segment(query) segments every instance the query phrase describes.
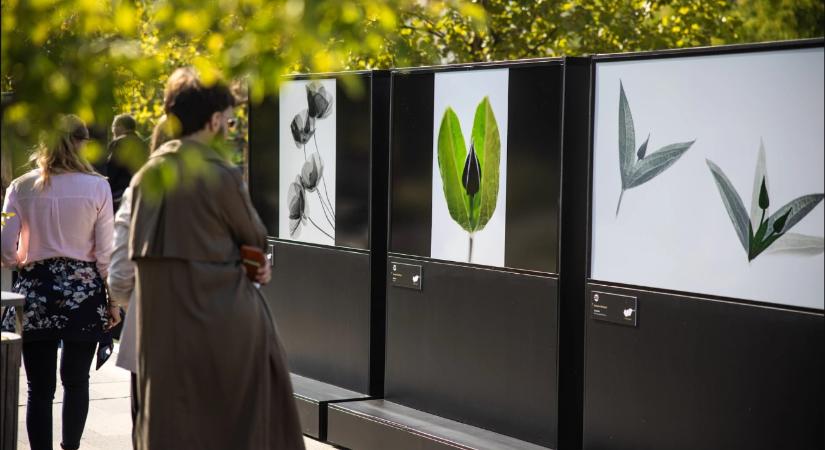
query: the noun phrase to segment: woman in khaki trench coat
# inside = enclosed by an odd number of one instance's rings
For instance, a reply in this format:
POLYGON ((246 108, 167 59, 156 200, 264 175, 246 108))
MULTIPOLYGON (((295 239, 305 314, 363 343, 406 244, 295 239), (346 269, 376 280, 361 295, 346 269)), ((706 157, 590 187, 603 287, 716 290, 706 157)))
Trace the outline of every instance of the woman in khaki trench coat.
POLYGON ((269 449, 288 450, 304 448, 283 348, 263 295, 245 275, 239 249, 241 245, 265 246, 266 230, 252 205, 239 171, 206 143, 225 131, 233 103, 207 108, 222 92, 210 92, 195 79, 184 80, 170 96, 166 111, 181 118, 183 139, 170 141, 157 150, 132 180, 132 228, 129 251, 136 265, 136 299, 139 304, 138 327, 138 393, 141 406, 135 426, 135 449, 269 449), (176 179, 175 187, 157 192, 158 179, 176 179), (208 118, 193 122, 189 116, 208 118))

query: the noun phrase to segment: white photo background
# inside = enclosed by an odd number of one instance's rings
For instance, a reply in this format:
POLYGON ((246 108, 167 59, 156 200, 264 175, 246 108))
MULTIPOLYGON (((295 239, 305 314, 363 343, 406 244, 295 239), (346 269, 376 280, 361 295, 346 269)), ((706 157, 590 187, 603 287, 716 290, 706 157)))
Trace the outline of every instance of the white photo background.
POLYGON ((328 245, 335 245, 336 154, 336 105, 335 101, 336 79, 317 80, 294 80, 285 82, 280 86, 279 102, 279 206, 279 238, 328 245))
POLYGON ((825 296, 823 250, 825 171, 823 68, 823 49, 813 49, 602 63, 597 64, 594 140, 591 277, 598 280, 822 309, 825 296), (641 164, 654 165, 666 160, 666 166, 638 184, 641 164), (635 132, 635 143, 622 125, 622 104, 629 109, 635 132), (656 157, 661 161, 644 162, 659 152, 671 151, 656 157))
POLYGON ((434 75, 434 117, 431 258, 504 267, 506 213, 508 98, 509 71, 505 69, 484 70, 438 73, 434 75))

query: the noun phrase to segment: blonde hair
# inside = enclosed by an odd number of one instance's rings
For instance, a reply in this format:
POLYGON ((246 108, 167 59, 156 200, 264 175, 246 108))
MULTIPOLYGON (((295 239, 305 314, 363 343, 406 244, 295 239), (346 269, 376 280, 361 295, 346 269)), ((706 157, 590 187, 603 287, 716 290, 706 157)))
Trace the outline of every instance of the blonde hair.
POLYGON ((55 139, 48 143, 41 143, 29 158, 41 171, 40 177, 34 185, 41 189, 50 185, 50 179, 52 175, 77 172, 100 176, 86 159, 80 153, 81 142, 89 139, 89 133, 84 122, 79 117, 72 115, 66 115, 61 118, 58 133, 55 139))
POLYGON ((176 127, 174 121, 169 119, 166 115, 163 115, 154 128, 150 140, 150 146, 149 148, 150 154, 156 151, 160 146, 169 141, 175 139, 178 133, 175 130, 176 127))

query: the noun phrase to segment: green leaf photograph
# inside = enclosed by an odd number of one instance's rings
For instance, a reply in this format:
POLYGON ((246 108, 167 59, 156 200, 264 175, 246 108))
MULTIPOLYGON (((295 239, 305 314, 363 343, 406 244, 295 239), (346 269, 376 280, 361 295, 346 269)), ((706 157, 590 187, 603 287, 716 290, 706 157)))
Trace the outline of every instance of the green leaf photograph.
POLYGON ((501 140, 497 121, 488 97, 484 97, 478 104, 475 110, 472 129, 467 142, 462 131, 459 119, 453 108, 449 107, 444 111, 438 133, 437 155, 444 196, 451 218, 464 230, 468 233, 468 247, 467 262, 473 262, 473 240, 476 232, 483 230, 495 212, 499 193, 499 170, 501 155, 501 140))

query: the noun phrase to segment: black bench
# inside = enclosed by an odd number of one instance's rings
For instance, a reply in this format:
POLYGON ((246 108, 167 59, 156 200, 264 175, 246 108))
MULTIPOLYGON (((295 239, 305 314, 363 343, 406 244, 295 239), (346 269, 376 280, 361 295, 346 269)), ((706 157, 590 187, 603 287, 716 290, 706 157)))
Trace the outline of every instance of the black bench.
POLYGON ((327 405, 334 402, 369 399, 369 396, 312 379, 293 374, 291 374, 294 396, 300 418, 302 433, 320 440, 326 440, 327 428, 327 405))
POLYGON ((384 450, 388 449, 431 450, 453 450, 457 449, 490 450, 548 450, 547 448, 427 413, 381 399, 329 404, 328 413, 327 442, 355 450, 384 450))

